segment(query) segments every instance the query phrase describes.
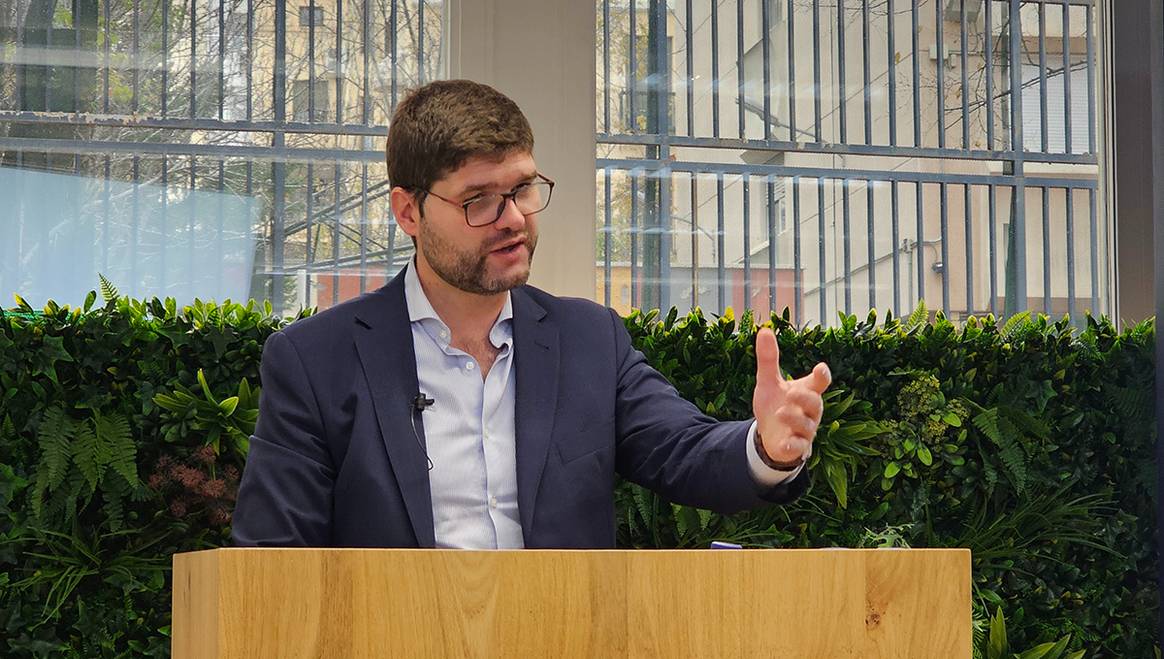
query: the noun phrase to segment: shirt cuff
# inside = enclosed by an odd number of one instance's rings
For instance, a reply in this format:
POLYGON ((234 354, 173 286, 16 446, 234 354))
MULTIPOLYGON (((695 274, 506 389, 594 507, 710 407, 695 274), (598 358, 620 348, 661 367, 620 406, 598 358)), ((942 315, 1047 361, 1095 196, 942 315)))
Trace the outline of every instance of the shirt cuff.
MULTIPOLYGON (((757 430, 757 422, 753 421, 747 434, 746 443, 747 460, 752 477, 756 483, 763 486, 772 487, 793 479, 804 469, 804 463, 791 471, 783 471, 774 469, 765 464, 759 455, 755 443, 755 434, 757 430)), ((811 444, 805 456, 806 461, 811 456, 812 450, 811 444)))

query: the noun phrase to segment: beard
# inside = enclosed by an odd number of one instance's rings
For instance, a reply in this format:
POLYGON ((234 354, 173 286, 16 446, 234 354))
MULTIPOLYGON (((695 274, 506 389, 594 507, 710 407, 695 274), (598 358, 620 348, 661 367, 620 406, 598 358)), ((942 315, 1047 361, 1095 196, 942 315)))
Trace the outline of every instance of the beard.
POLYGON ((536 232, 528 228, 521 232, 509 232, 499 236, 476 251, 464 251, 457 248, 435 231, 427 220, 421 219, 418 247, 436 274, 449 284, 463 291, 479 295, 491 295, 501 293, 525 284, 529 277, 529 267, 518 273, 506 275, 495 275, 488 272, 488 256, 492 250, 505 243, 521 238, 528 252, 528 265, 531 265, 537 242, 536 232))

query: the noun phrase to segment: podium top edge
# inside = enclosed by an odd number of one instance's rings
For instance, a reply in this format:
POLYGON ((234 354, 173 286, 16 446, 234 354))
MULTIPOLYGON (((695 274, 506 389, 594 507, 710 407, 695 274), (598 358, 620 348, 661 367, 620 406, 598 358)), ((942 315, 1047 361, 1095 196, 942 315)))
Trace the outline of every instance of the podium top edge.
POLYGON ((688 549, 532 549, 498 550, 407 548, 271 547, 223 547, 212 549, 178 553, 174 556, 205 556, 214 554, 274 552, 329 553, 361 553, 374 552, 448 554, 464 555, 535 554, 541 555, 552 554, 566 555, 577 554, 636 555, 649 554, 653 555, 674 554, 711 553, 719 554, 743 551, 749 554, 764 553, 820 553, 824 554, 839 553, 889 553, 970 555, 971 550, 967 548, 844 548, 838 547, 771 549, 767 548, 721 549, 698 548, 688 549))

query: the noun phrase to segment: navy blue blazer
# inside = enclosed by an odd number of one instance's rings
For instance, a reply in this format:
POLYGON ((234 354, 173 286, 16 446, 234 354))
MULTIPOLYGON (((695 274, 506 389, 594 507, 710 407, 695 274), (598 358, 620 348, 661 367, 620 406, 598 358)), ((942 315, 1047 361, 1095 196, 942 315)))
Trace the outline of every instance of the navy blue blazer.
MULTIPOLYGON (((755 484, 748 468, 745 443, 750 421, 716 422, 685 400, 633 347, 623 322, 613 311, 586 300, 556 297, 528 285, 512 290, 516 401, 516 469, 520 521, 527 548, 610 548, 615 546, 615 472, 676 502, 726 513, 792 500, 808 487, 807 470, 791 481, 768 489, 755 484)), ((233 541, 240 546, 380 547, 434 547, 435 541, 426 457, 413 432, 410 418, 419 386, 402 274, 380 289, 290 325, 266 340, 261 366, 262 390, 259 415, 233 516, 233 541)), ((417 414, 417 429, 423 442, 423 415, 417 414)))

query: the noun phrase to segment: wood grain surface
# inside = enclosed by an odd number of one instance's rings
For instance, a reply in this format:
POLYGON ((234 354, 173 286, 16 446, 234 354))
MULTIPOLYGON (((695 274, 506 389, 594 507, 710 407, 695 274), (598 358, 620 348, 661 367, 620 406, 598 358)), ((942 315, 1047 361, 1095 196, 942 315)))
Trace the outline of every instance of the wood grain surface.
POLYGON ((970 557, 969 550, 847 550, 569 551, 543 550, 478 552, 470 551, 357 549, 222 549, 174 556, 173 658, 178 659, 436 657, 548 657, 559 658, 672 657, 719 657, 967 659, 971 656, 970 557))

